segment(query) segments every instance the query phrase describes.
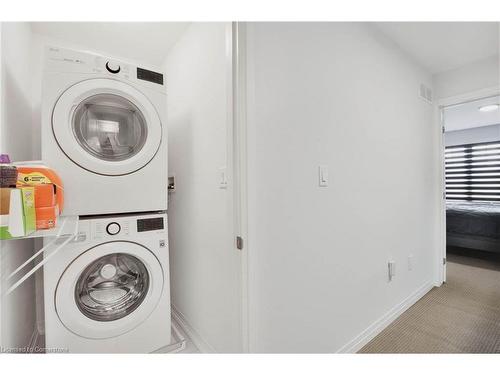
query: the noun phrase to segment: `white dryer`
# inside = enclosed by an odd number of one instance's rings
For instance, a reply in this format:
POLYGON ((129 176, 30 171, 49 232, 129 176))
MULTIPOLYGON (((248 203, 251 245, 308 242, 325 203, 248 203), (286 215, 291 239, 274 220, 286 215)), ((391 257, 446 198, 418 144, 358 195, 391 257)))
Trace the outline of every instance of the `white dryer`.
POLYGON ((46 164, 55 169, 62 179, 65 187, 65 203, 64 214, 69 215, 90 215, 167 210, 167 141, 166 118, 166 92, 163 74, 99 55, 51 47, 45 50, 45 58, 42 91, 42 158, 46 164))
POLYGON ((74 353, 149 353, 170 344, 171 336, 171 321, 169 275, 169 261, 167 237, 167 215, 162 213, 137 216, 114 216, 86 218, 81 218, 78 237, 47 262, 44 269, 45 346, 48 352, 52 350, 74 353))

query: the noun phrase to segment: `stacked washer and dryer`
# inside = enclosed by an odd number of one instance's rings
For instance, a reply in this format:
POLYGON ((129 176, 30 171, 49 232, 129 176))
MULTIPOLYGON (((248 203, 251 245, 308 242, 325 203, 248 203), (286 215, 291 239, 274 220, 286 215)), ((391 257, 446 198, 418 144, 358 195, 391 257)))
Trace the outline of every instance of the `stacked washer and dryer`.
POLYGON ((171 343, 171 326, 167 216, 167 160, 166 93, 163 74, 95 54, 48 47, 45 54, 42 96, 42 157, 46 164, 57 171, 63 181, 65 189, 64 215, 76 215, 80 216, 78 237, 67 245, 44 266, 44 311, 46 349, 62 349, 72 352, 152 352, 171 343))

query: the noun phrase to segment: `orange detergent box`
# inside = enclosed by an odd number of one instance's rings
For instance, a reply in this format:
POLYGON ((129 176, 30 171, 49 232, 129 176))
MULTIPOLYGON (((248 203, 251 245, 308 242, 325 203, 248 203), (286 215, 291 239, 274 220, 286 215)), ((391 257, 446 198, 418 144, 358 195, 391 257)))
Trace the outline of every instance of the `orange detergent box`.
POLYGON ((48 207, 56 205, 56 186, 53 184, 40 184, 34 185, 35 193, 35 207, 48 207))
POLYGON ((35 208, 36 226, 36 230, 42 229, 46 229, 55 228, 56 224, 58 212, 58 205, 54 206, 44 207, 39 207, 35 208))
POLYGON ((33 186, 35 194, 35 206, 36 228, 37 230, 42 229, 49 229, 55 227, 59 212, 56 197, 56 191, 57 187, 51 183, 49 184, 39 184, 33 186))
MULTIPOLYGON (((42 164, 36 164, 32 162, 26 164, 20 163, 16 163, 18 173, 17 180, 17 186, 35 186, 39 185, 52 184, 54 190, 56 205, 58 208, 58 214, 62 213, 64 204, 64 190, 62 181, 55 171, 42 164)), ((39 192, 39 199, 51 198, 46 194, 49 192, 49 188, 42 188, 39 192)))

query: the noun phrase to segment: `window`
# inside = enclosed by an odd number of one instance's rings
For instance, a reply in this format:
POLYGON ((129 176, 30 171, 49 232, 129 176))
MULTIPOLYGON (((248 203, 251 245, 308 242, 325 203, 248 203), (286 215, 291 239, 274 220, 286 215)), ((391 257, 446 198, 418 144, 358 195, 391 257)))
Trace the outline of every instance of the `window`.
POLYGON ((500 141, 492 142, 469 144, 446 147, 445 152, 446 197, 446 199, 451 200, 482 201, 500 201, 500 141))

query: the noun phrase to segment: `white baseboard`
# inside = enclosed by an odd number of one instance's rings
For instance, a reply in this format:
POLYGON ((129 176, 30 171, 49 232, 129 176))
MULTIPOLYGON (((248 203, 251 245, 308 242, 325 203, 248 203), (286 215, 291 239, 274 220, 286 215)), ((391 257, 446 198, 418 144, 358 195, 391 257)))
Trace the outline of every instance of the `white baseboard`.
POLYGON ((395 320, 404 312, 426 294, 435 286, 434 281, 429 281, 422 286, 415 292, 402 302, 380 318, 352 340, 336 352, 338 353, 355 353, 358 351, 395 320))
POLYGON ((201 336, 188 322, 183 314, 172 304, 172 317, 175 321, 182 329, 186 334, 191 341, 198 349, 202 353, 216 353, 215 349, 204 340, 201 336))

